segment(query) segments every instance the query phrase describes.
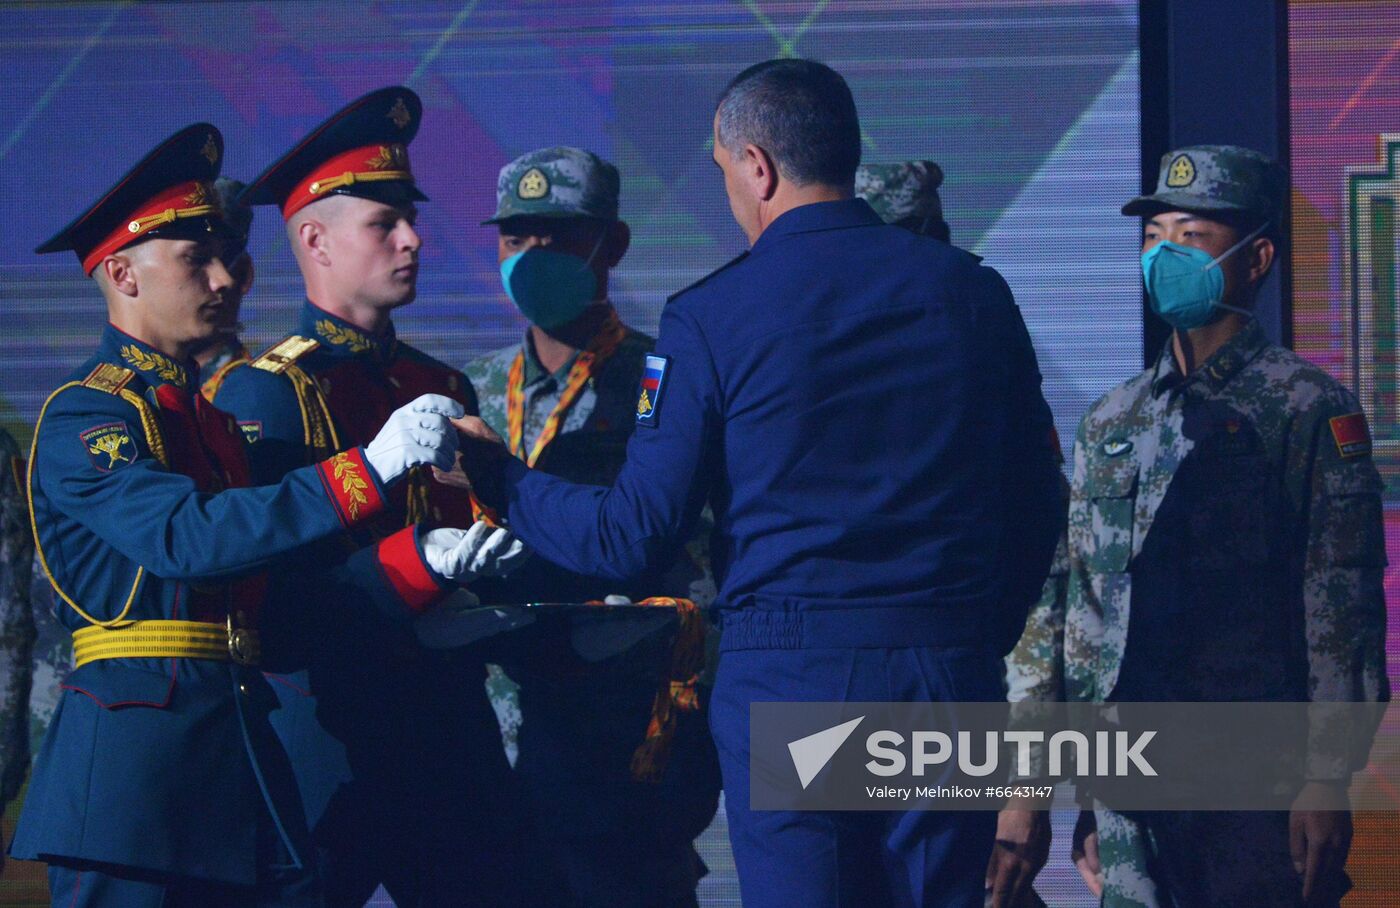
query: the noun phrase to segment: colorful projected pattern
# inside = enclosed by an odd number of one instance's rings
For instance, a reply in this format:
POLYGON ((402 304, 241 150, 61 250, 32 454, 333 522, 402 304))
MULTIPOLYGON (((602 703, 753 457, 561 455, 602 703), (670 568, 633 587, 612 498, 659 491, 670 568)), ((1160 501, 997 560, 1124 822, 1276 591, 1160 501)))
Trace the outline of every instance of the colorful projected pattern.
MULTIPOLYGON (((494 230, 478 224, 492 213, 499 166, 528 149, 555 144, 586 146, 619 165, 622 175, 622 216, 632 225, 633 246, 616 274, 613 297, 625 321, 654 332, 664 298, 741 252, 745 241, 731 218, 709 147, 714 100, 728 79, 750 63, 786 54, 831 62, 849 79, 862 116, 866 161, 934 158, 948 175, 941 191, 955 242, 987 257, 1015 289, 1037 344, 1061 438, 1068 442, 1090 401, 1141 366, 1136 223, 1116 211, 1140 187, 1136 0, 960 0, 887 2, 704 0, 689 3, 471 0, 405 2, 33 4, 0 8, 0 167, 6 243, 1 244, 0 418, 24 442, 45 394, 86 354, 104 317, 100 299, 69 256, 37 257, 28 253, 157 141, 190 121, 209 120, 226 134, 228 174, 247 180, 333 109, 371 89, 394 82, 410 85, 425 99, 424 125, 412 148, 414 171, 428 196, 419 223, 425 242, 418 300, 396 318, 400 334, 452 364, 518 340, 524 323, 499 288, 494 230)), ((292 324, 301 286, 274 209, 262 209, 252 228, 257 283, 243 310, 250 347, 269 343, 292 324)), ((712 835, 704 845, 713 874, 702 887, 704 904, 737 904, 726 844, 712 835)), ((1062 865, 1041 886, 1051 904, 1072 904, 1084 890, 1062 865)), ((52 708, 52 676, 36 683, 39 720, 52 708)))
MULTIPOLYGON (((1389 672, 1393 682, 1400 677, 1400 467, 1400 421, 1396 384, 1400 374, 1400 324, 1397 320, 1398 251, 1397 208, 1400 204, 1400 2, 1358 2, 1345 3, 1293 2, 1289 10, 1293 268, 1295 349, 1355 390, 1365 407, 1375 444, 1376 461, 1387 484, 1386 519, 1389 562, 1385 583, 1389 610, 1389 672)), ((1400 796, 1397 792, 1395 812, 1358 815, 1356 839, 1349 868, 1358 886, 1348 906, 1392 905, 1400 886, 1395 844, 1400 833, 1400 796)), ((1393 749, 1400 738, 1400 728, 1386 727, 1375 747, 1393 749)))

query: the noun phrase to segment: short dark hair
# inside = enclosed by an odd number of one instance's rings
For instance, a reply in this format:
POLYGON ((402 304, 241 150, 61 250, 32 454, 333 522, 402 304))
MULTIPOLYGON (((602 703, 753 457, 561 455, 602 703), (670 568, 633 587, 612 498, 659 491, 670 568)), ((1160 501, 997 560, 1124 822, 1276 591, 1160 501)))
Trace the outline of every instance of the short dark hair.
POLYGON ((844 187, 852 184, 860 162, 861 136, 855 103, 846 82, 836 71, 816 61, 801 59, 774 59, 749 67, 731 81, 718 100, 718 139, 733 154, 751 142, 768 152, 782 176, 798 185, 817 183, 844 187))

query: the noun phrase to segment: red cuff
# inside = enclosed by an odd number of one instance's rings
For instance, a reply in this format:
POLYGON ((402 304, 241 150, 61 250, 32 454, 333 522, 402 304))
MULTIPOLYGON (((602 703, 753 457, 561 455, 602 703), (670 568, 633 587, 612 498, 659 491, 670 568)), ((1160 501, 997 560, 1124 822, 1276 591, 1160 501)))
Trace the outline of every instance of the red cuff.
POLYGON ((443 597, 445 591, 430 571, 418 547, 416 536, 416 527, 410 525, 379 542, 376 547, 377 562, 389 583, 411 613, 416 615, 425 611, 443 597))
POLYGON ((369 468, 364 459, 363 449, 359 447, 340 453, 316 465, 317 470, 328 496, 334 504, 343 525, 348 528, 376 515, 384 509, 385 501, 369 468))

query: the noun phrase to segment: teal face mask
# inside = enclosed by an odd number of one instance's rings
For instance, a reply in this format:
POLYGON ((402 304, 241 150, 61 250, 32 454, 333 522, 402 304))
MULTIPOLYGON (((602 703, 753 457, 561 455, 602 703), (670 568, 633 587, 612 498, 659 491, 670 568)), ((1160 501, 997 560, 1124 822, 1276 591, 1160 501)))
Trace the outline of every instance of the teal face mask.
POLYGON ((1251 241, 1265 229, 1265 223, 1215 259, 1202 250, 1163 240, 1140 256, 1151 309, 1176 330, 1188 330, 1206 325, 1215 317, 1217 308, 1251 315, 1249 311, 1222 303, 1224 276, 1218 264, 1251 241))
POLYGON ((562 326, 578 317, 594 299, 597 292, 597 279, 590 265, 602 243, 601 235, 586 261, 576 256, 538 246, 511 256, 500 264, 500 275, 505 292, 525 317, 533 324, 546 329, 562 326))

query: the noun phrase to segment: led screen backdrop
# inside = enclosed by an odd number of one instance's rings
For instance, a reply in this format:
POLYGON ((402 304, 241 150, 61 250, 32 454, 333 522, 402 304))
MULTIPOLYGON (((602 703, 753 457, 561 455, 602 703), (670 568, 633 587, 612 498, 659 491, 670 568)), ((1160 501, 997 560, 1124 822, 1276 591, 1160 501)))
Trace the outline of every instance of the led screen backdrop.
MULTIPOLYGON (((1370 421, 1377 463, 1386 482, 1388 646, 1390 678, 1400 678, 1400 425, 1396 387, 1400 337, 1397 307, 1400 188, 1400 1, 1358 3, 1293 2, 1289 9, 1293 272, 1293 333, 1296 352, 1321 365, 1358 394, 1370 421)), ((1400 792, 1394 792, 1397 811, 1358 815, 1356 840, 1349 868, 1358 885, 1347 906, 1392 905, 1400 886, 1400 792)), ((1386 727, 1376 747, 1396 748, 1400 728, 1386 727)))
MULTIPOLYGON (((70 255, 36 257, 29 252, 161 139, 187 123, 208 119, 227 137, 226 174, 248 180, 333 109, 374 87, 407 83, 425 99, 424 123, 410 151, 421 186, 433 200, 422 206, 423 259, 418 300, 395 318, 401 335, 451 364, 519 340, 524 325, 498 287, 494 232, 478 223, 492 212, 497 169, 524 150, 555 144, 584 145, 616 163, 622 172, 622 210, 635 239, 616 275, 613 298, 626 321, 654 331, 664 299, 742 251, 745 242, 729 213, 709 144, 713 101, 728 79, 750 63, 785 54, 821 58, 847 76, 860 109, 867 162, 931 157, 948 173, 942 191, 955 242, 986 257, 1015 289, 1040 354, 1047 390, 1066 447, 1088 403, 1141 366, 1137 223, 1116 212, 1140 187, 1137 3, 962 0, 939 2, 521 2, 457 0, 447 2, 0 4, 0 231, 0 420, 24 442, 46 393, 85 356, 104 318, 100 298, 70 255)), ((243 311, 251 347, 267 344, 289 327, 301 290, 276 211, 261 208, 252 229, 258 281, 243 311)), ((723 837, 712 836, 705 853, 715 872, 701 891, 708 905, 737 901, 723 837)), ((36 680, 36 728, 53 708, 52 673, 36 680)), ((33 898, 37 887, 13 883, 0 900, 33 898)), ((41 646, 61 646, 50 620, 41 646)), ((1077 882, 1051 904, 1071 904, 1077 882)))

